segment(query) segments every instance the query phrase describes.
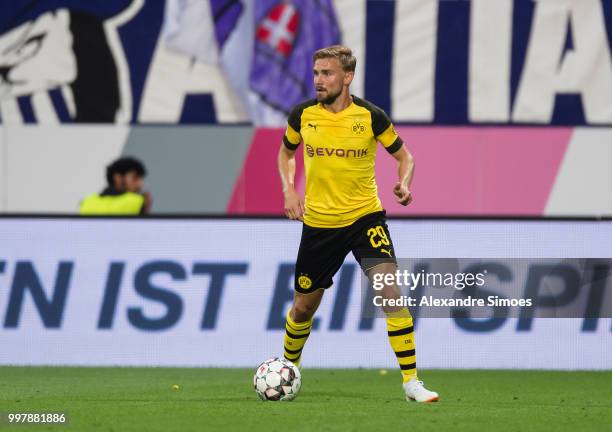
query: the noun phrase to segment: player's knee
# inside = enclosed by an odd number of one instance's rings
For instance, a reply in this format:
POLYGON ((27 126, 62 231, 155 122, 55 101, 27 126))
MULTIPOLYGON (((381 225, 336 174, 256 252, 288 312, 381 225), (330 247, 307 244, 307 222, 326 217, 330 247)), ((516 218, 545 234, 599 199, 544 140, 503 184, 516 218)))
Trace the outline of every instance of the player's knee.
POLYGON ((316 310, 316 304, 311 304, 307 302, 295 302, 291 310, 291 319, 297 323, 304 322, 311 320, 316 310))
POLYGON ((398 266, 394 263, 381 263, 367 270, 367 274, 368 278, 372 280, 375 276, 373 275, 379 274, 383 275, 390 274, 395 274, 398 266))

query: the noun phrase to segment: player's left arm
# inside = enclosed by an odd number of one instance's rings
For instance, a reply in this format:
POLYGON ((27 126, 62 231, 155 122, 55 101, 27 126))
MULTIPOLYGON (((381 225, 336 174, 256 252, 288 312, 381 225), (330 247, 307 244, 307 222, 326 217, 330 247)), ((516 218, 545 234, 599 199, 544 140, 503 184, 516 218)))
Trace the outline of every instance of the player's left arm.
POLYGON ((415 164, 414 159, 395 130, 388 116, 381 110, 373 110, 373 130, 376 138, 385 148, 398 162, 398 181, 395 185, 393 191, 397 198, 397 202, 405 206, 409 204, 412 200, 412 196, 410 191, 410 187, 414 173, 415 164))
POLYGON ((400 148, 392 154, 398 163, 398 181, 394 187, 394 193, 397 198, 397 202, 405 206, 407 206, 412 200, 412 195, 410 189, 410 187, 414 173, 415 164, 413 156, 403 144, 400 148))

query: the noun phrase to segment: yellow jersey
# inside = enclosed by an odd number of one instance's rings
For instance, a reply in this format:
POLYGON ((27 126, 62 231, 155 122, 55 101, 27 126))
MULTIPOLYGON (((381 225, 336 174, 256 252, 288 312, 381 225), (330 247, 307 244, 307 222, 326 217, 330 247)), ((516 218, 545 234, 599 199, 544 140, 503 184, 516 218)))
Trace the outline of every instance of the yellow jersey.
POLYGON ((377 140, 385 147, 389 153, 394 153, 402 147, 403 143, 395 131, 389 118, 383 110, 365 100, 352 96, 352 103, 345 109, 337 113, 330 112, 314 99, 295 106, 289 115, 287 128, 283 140, 284 145, 291 150, 297 149, 301 141, 304 143, 304 159, 306 183, 305 190, 305 208, 304 223, 310 227, 333 228, 348 226, 364 215, 382 210, 375 180, 375 161, 377 140))
POLYGON ((93 194, 88 196, 81 202, 79 212, 82 215, 141 215, 144 204, 144 199, 143 195, 131 192, 125 192, 117 194, 93 194))

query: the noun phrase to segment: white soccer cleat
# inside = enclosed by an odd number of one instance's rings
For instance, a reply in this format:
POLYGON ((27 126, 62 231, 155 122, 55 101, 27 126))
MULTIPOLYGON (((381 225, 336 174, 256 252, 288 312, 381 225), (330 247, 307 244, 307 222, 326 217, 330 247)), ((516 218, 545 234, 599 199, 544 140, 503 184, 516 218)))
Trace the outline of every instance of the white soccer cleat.
POLYGON ((435 392, 427 390, 424 386, 423 382, 413 377, 411 380, 403 385, 406 396, 407 401, 425 402, 423 403, 436 402, 439 400, 439 395, 435 392))

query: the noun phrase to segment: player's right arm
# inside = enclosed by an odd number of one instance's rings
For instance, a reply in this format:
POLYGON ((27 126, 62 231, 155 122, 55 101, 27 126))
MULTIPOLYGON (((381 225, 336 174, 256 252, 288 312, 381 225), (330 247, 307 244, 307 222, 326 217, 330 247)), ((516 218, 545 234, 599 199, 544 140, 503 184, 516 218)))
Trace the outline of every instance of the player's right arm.
POLYGON ((283 138, 283 141, 280 147, 278 157, 278 167, 281 180, 284 199, 284 209, 286 216, 290 219, 303 221, 304 209, 304 204, 303 200, 298 194, 295 189, 295 178, 296 166, 295 153, 302 139, 299 130, 299 116, 294 111, 289 116, 287 129, 283 138))
POLYGON ((286 216, 290 219, 303 221, 304 207, 303 201, 295 190, 295 168, 296 164, 295 157, 296 150, 291 150, 286 147, 285 144, 281 144, 278 156, 278 165, 282 186, 284 198, 284 209, 286 216))

